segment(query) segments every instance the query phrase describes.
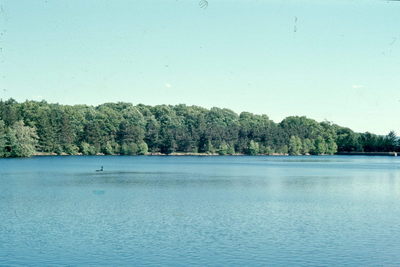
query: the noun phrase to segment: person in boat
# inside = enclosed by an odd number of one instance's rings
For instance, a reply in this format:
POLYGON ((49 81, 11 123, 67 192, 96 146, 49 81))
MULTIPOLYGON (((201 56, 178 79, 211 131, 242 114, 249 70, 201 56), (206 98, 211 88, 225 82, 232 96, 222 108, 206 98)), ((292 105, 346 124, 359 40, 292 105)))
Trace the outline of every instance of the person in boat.
POLYGON ((100 166, 102 167, 98 170, 95 171, 97 172, 103 171, 103 166, 100 166))

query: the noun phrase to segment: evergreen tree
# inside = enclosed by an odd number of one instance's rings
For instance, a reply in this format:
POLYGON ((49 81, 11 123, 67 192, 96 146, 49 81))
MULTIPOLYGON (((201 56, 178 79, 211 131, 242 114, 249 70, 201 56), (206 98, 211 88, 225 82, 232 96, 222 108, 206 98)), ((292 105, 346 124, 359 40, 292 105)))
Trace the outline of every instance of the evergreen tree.
POLYGON ((385 147, 384 149, 389 152, 395 151, 396 149, 397 141, 397 137, 394 131, 391 131, 385 138, 385 147))

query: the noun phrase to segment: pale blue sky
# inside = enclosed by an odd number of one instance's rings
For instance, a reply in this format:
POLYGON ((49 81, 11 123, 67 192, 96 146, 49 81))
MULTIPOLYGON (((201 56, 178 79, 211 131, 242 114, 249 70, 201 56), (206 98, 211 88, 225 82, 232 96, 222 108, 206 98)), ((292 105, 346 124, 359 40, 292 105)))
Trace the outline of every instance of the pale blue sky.
POLYGON ((289 115, 304 115, 321 121, 326 119, 358 131, 371 131, 382 135, 393 129, 400 135, 400 3, 376 0, 292 0, 246 0, 226 1, 208 0, 208 9, 199 8, 199 0, 112 0, 1 0, 0 38, 0 98, 6 99, 12 97, 20 101, 30 99, 69 104, 96 104, 119 101, 148 104, 192 104, 208 107, 216 106, 230 108, 237 112, 244 111, 266 114, 276 122, 289 115))

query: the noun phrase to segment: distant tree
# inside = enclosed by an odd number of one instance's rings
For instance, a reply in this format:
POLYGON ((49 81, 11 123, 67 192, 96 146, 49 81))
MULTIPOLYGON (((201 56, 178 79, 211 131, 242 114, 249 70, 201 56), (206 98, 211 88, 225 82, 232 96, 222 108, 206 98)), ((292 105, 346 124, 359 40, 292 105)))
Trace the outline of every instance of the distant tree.
POLYGON ((32 156, 35 152, 38 138, 35 129, 24 125, 24 121, 16 121, 8 130, 6 136, 5 157, 28 157, 32 156))
POLYGON ((337 151, 337 149, 338 147, 333 138, 330 137, 326 142, 326 152, 324 153, 331 155, 335 154, 337 151))
POLYGON ((286 136, 287 140, 289 140, 291 136, 297 136, 303 139, 307 138, 314 139, 321 135, 325 131, 324 127, 316 121, 305 117, 292 116, 284 119, 279 125, 284 131, 284 135, 286 136))
POLYGON ((135 143, 126 143, 121 146, 121 154, 124 155, 137 155, 139 151, 139 148, 137 144, 135 143))
POLYGON ((176 151, 177 145, 175 140, 172 135, 165 134, 165 136, 162 141, 160 145, 160 151, 161 153, 170 154, 176 151))
POLYGON ((288 151, 290 155, 300 155, 302 151, 302 143, 301 139, 297 136, 291 136, 290 140, 289 141, 288 151))
POLYGON ((247 154, 252 155, 257 155, 259 152, 259 144, 253 140, 252 140, 249 142, 247 154))
POLYGON ((227 147, 228 145, 227 154, 231 155, 235 154, 235 149, 233 144, 228 144, 227 147))
POLYGON ((272 154, 276 152, 269 146, 265 146, 262 153, 267 155, 271 155, 272 154))
POLYGON ((339 128, 337 131, 337 137, 336 142, 338 146, 338 151, 353 152, 358 152, 363 151, 363 147, 361 141, 360 134, 355 133, 351 130, 347 128, 339 128))
POLYGON ((366 152, 375 152, 380 150, 383 144, 379 137, 377 135, 367 132, 360 135, 360 141, 362 148, 363 151, 366 152))
POLYGON ((74 144, 65 144, 63 150, 66 153, 70 155, 75 155, 79 153, 79 147, 74 144))
POLYGON ((160 124, 153 115, 152 115, 147 118, 147 120, 145 128, 145 138, 144 140, 148 146, 148 149, 152 152, 158 152, 160 149, 161 140, 160 139, 160 124))
POLYGON ((397 144, 398 140, 396 139, 398 139, 394 131, 390 131, 388 135, 385 138, 385 147, 384 149, 389 152, 395 151, 396 149, 397 144))
POLYGON ((224 155, 228 154, 228 150, 229 148, 227 144, 225 143, 227 142, 222 142, 217 151, 219 153, 217 154, 224 155))
POLYGON ((138 150, 137 154, 142 155, 144 155, 148 153, 148 147, 146 143, 144 142, 140 142, 138 145, 138 150))
POLYGON ((114 150, 111 142, 109 140, 104 146, 102 150, 102 154, 103 153, 107 155, 112 155, 114 152, 114 150))
POLYGON ((318 122, 306 117, 290 116, 276 124, 266 116, 244 112, 237 114, 230 109, 216 108, 206 109, 201 107, 182 105, 166 105, 148 106, 141 104, 135 106, 129 103, 106 103, 98 106, 50 104, 44 101, 26 101, 22 103, 11 99, 4 101, 0 100, 0 158, 18 152, 19 140, 15 131, 16 122, 23 121, 25 127, 37 132, 38 144, 33 146, 33 150, 44 152, 75 154, 79 152, 86 155, 93 155, 98 153, 111 154, 118 153, 131 155, 144 154, 148 151, 169 154, 173 152, 195 152, 229 154, 240 153, 256 155, 277 153, 288 154, 331 154, 338 152, 355 152, 362 151, 371 152, 400 150, 399 140, 393 132, 385 136, 368 133, 357 133, 347 128, 327 122, 318 122))
POLYGON ((283 154, 288 154, 288 146, 286 145, 282 145, 284 146, 277 147, 276 152, 276 153, 283 154))
POLYGON ((4 122, 7 127, 11 127, 16 122, 21 119, 20 108, 21 104, 20 104, 15 100, 11 98, 8 100, 4 101, 0 100, 0 117, 4 122))
POLYGON ((82 142, 80 148, 81 153, 84 155, 96 155, 97 152, 95 147, 94 146, 89 144, 85 142, 82 142))
POLYGON ((313 141, 307 138, 303 140, 302 145, 302 152, 300 153, 304 154, 308 154, 315 149, 313 141))
POLYGON ((312 152, 314 154, 318 155, 322 155, 327 153, 327 145, 324 139, 320 136, 319 136, 315 139, 314 144, 314 148, 312 152))
POLYGON ((6 154, 5 145, 6 147, 6 129, 5 124, 3 120, 0 120, 0 157, 4 157, 6 154))

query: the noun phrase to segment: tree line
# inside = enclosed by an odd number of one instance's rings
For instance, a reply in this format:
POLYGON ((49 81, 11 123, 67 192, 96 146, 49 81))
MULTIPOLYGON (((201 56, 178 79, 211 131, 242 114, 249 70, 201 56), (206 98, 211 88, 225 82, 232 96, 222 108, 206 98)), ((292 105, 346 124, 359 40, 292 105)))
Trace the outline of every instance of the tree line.
POLYGON ((27 101, 20 103, 11 98, 5 101, 0 100, 0 157, 28 157, 38 152, 77 155, 75 154, 91 155, 100 154, 143 155, 149 153, 157 153, 170 154, 175 152, 221 154, 219 155, 238 154, 256 155, 261 154, 288 154, 292 155, 311 154, 317 155, 341 152, 383 152, 400 151, 399 138, 392 132, 385 136, 368 133, 357 133, 348 128, 328 122, 318 122, 307 117, 291 116, 277 123, 269 119, 267 115, 260 115, 244 112, 238 114, 228 109, 215 107, 208 109, 196 106, 178 105, 164 105, 150 106, 141 104, 135 105, 128 103, 106 103, 99 106, 50 104, 45 101, 27 101))

